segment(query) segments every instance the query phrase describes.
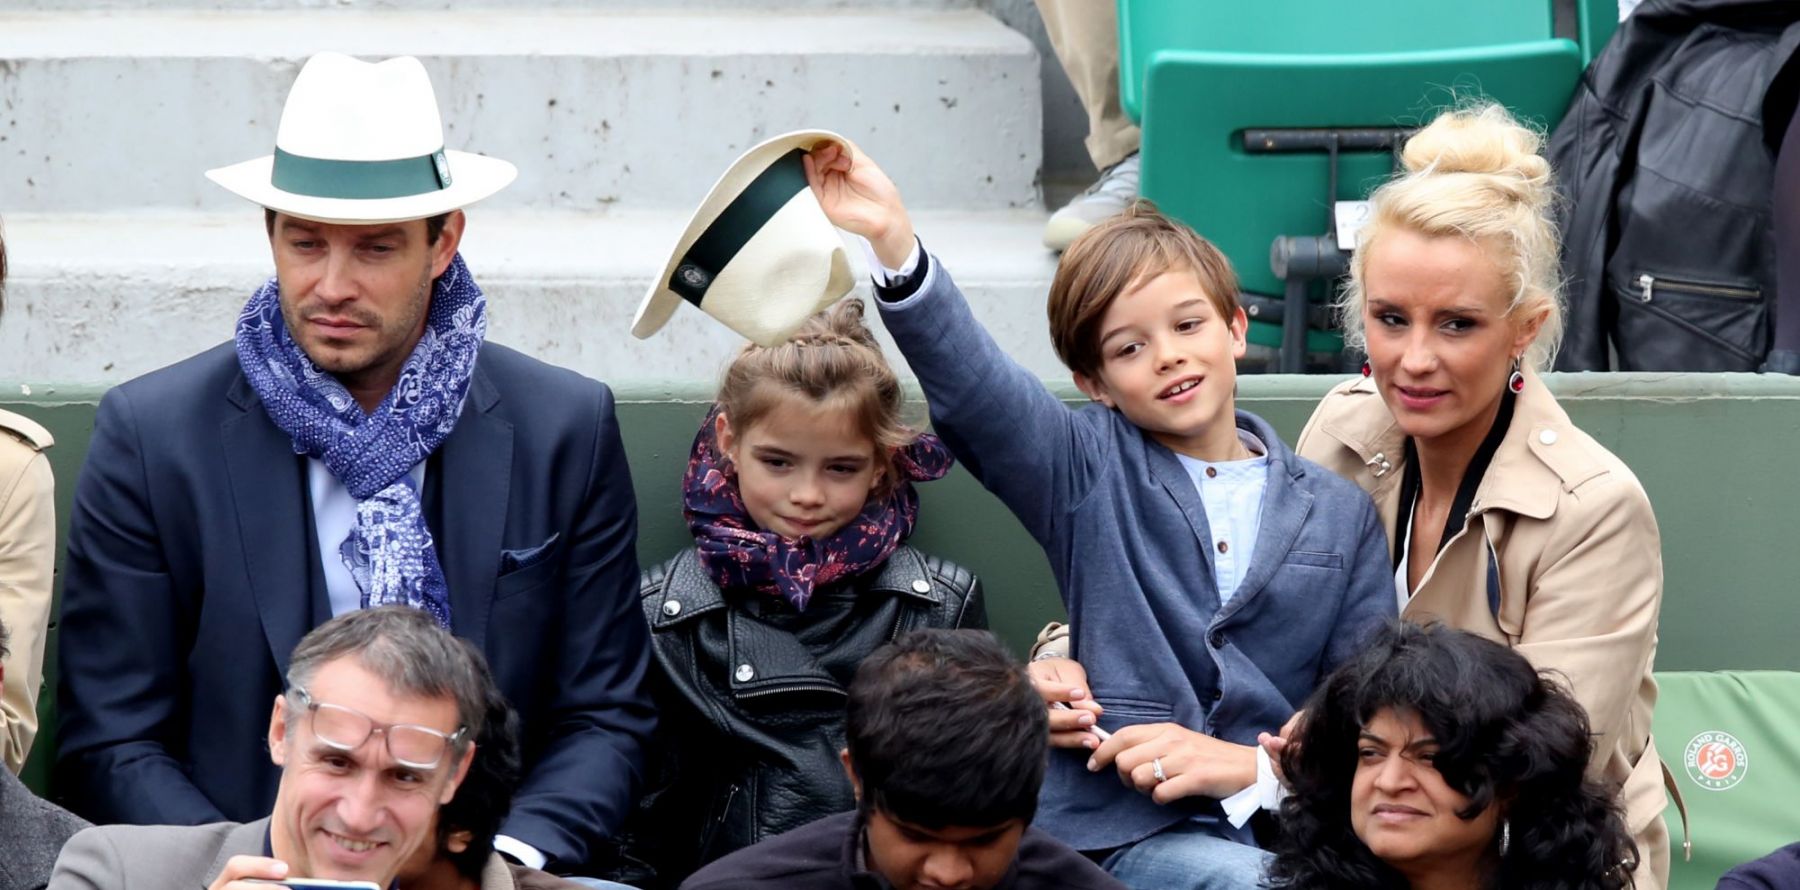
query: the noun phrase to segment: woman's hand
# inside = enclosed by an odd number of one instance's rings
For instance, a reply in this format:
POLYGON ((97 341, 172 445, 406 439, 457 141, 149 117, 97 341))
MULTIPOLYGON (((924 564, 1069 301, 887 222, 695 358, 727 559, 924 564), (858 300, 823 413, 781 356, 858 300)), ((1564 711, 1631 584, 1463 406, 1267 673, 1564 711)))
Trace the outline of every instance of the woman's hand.
POLYGON ((914 230, 897 188, 872 159, 847 145, 833 142, 815 149, 803 159, 808 181, 828 219, 834 225, 863 237, 870 242, 881 262, 890 269, 899 269, 910 255, 914 245, 914 230))
POLYGON ((1255 748, 1226 742, 1173 723, 1132 725, 1113 733, 1111 738, 1096 749, 1087 766, 1093 772, 1115 764, 1122 781, 1161 804, 1196 795, 1223 799, 1257 782, 1255 748), (1158 780, 1155 771, 1159 763, 1165 778, 1158 780))
POLYGON ((1085 670, 1077 661, 1065 658, 1050 658, 1031 662, 1028 668, 1034 687, 1048 707, 1050 742, 1052 747, 1094 749, 1100 745, 1100 739, 1091 731, 1103 709, 1088 693, 1085 670), (1067 708, 1058 707, 1058 703, 1067 704, 1067 708))
POLYGON ((1282 785, 1286 786, 1287 782, 1282 766, 1282 754, 1291 745, 1295 744, 1294 740, 1306 711, 1298 711, 1284 724, 1278 734, 1263 732, 1258 734, 1258 743, 1269 755, 1273 772, 1282 785))

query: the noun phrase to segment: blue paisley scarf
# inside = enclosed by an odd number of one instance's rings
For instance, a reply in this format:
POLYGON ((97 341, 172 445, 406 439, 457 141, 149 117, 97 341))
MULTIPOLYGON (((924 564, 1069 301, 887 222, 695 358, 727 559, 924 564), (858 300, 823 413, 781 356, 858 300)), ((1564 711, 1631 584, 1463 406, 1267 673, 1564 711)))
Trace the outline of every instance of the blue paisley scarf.
POLYGON ((389 394, 373 412, 367 414, 338 380, 312 363, 292 339, 281 315, 277 280, 271 278, 251 298, 237 321, 236 345, 241 367, 275 425, 292 438, 295 453, 319 459, 357 502, 356 524, 340 550, 361 591, 363 607, 400 603, 427 611, 445 629, 452 624, 447 585, 409 470, 432 453, 452 431, 462 409, 486 329, 485 300, 458 254, 433 285, 426 329, 389 394))
POLYGON ((798 610, 805 610, 814 589, 861 575, 885 562, 915 528, 919 502, 913 482, 939 479, 950 470, 954 458, 936 436, 921 433, 912 444, 896 450, 892 458, 900 481, 886 497, 870 496, 859 515, 829 537, 787 539, 756 526, 744 505, 733 469, 717 448, 714 425, 720 409, 714 405, 697 435, 683 482, 684 514, 697 546, 699 559, 709 578, 722 589, 750 588, 781 598, 798 610))

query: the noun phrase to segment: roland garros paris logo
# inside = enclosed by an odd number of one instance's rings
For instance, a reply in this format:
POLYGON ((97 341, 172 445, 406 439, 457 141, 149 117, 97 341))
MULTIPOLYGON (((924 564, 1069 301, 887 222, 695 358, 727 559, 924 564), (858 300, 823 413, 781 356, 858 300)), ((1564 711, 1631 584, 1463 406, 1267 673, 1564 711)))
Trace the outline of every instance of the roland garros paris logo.
POLYGON ((1687 774, 1701 788, 1714 791, 1726 790, 1738 784, 1747 772, 1748 758, 1744 747, 1734 736, 1721 731, 1709 731, 1698 734, 1686 747, 1684 759, 1687 774))

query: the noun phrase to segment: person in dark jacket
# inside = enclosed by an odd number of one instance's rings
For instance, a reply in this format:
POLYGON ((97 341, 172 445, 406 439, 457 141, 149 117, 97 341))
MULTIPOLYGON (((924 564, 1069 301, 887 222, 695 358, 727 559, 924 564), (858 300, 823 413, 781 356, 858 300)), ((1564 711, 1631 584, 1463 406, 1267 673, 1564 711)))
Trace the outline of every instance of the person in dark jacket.
POLYGON ((681 890, 907 890, 954 887, 963 890, 1125 890, 1123 885, 1077 851, 1030 827, 1045 769, 1048 726, 1046 713, 1025 671, 989 632, 926 630, 912 633, 872 654, 859 668, 848 692, 847 747, 839 755, 856 793, 857 810, 829 817, 721 859, 692 876, 681 890))
POLYGON ((1761 858, 1734 867, 1723 876, 1717 886, 1717 890, 1800 890, 1800 843, 1796 843, 1781 848, 1761 858))
MULTIPOLYGON (((7 769, 0 769, 0 890, 41 890, 47 886, 57 856, 68 839, 90 825, 86 821, 49 802, 38 797, 7 769)), ((0 660, 9 655, 8 632, 4 624, 0 624, 0 660)), ((0 685, 5 683, 4 672, 0 668, 0 685)))
POLYGON ((812 317, 788 340, 773 347, 748 346, 726 370, 716 403, 698 434, 684 481, 685 514, 696 544, 643 574, 641 593, 657 666, 651 685, 663 716, 652 788, 627 832, 621 866, 611 877, 641 887, 671 887, 698 866, 733 851, 855 805, 852 790, 837 761, 844 744, 844 690, 861 660, 912 628, 986 627, 979 583, 968 571, 907 546, 919 509, 912 483, 944 476, 953 460, 934 436, 916 434, 901 420, 902 388, 862 319, 861 301, 851 300, 812 317))

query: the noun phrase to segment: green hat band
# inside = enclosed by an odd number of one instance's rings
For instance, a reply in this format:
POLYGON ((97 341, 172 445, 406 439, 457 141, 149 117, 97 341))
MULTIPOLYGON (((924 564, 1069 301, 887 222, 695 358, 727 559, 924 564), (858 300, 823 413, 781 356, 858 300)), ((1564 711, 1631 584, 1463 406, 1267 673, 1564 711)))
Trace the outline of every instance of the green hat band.
POLYGON ((391 160, 365 161, 314 158, 288 153, 276 147, 270 184, 288 193, 320 198, 365 200, 407 197, 441 191, 452 183, 444 149, 418 157, 391 160))

